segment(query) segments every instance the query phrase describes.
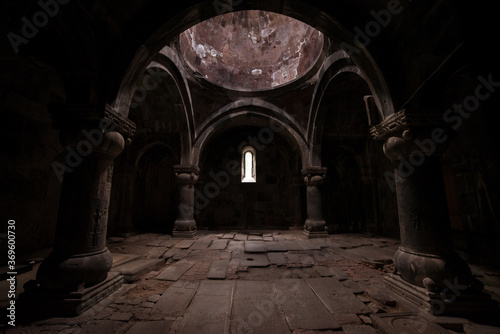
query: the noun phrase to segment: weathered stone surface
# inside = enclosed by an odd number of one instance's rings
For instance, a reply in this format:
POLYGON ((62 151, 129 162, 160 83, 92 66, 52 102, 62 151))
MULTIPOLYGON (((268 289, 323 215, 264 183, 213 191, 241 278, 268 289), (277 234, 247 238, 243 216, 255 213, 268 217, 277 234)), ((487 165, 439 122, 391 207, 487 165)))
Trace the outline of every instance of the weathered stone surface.
POLYGON ((208 248, 212 242, 212 240, 196 240, 194 244, 192 245, 190 249, 193 250, 203 250, 208 248))
POLYGON ((132 282, 137 280, 144 274, 150 271, 152 271, 164 265, 164 260, 160 259, 138 259, 113 268, 113 271, 121 273, 123 275, 126 282, 132 282))
POLYGON ((133 325, 125 334, 142 334, 149 333, 154 334, 167 333, 170 329, 172 322, 170 321, 148 321, 144 322, 138 322, 133 325))
POLYGON ((196 261, 188 260, 181 260, 181 261, 174 263, 169 267, 162 271, 159 275, 155 277, 156 279, 161 280, 175 281, 177 280, 196 263, 196 261))
POLYGON ((183 315, 196 292, 200 283, 196 282, 178 281, 169 287, 162 295, 159 299, 156 304, 153 308, 151 312, 156 314, 158 313, 165 316, 178 317, 183 315))
POLYGON ((218 240, 213 240, 209 248, 212 249, 221 250, 225 249, 228 243, 228 240, 224 239, 216 239, 218 240))
POLYGON ((279 265, 277 266, 285 265, 287 262, 287 260, 283 254, 284 253, 268 253, 267 256, 268 257, 271 264, 274 265, 279 265))
POLYGON ((366 325, 343 325, 342 328, 345 334, 377 334, 378 332, 373 327, 366 325))
POLYGON ((285 279, 274 281, 273 284, 276 290, 279 301, 282 307, 289 326, 291 330, 300 329, 324 330, 329 329, 340 329, 338 322, 334 319, 329 311, 317 297, 305 281, 298 279, 285 279))
POLYGON ((243 254, 240 258, 240 266, 243 267, 265 267, 269 266, 270 263, 268 257, 264 254, 243 254))
POLYGON ((200 285, 197 293, 193 300, 185 317, 183 325, 179 333, 184 334, 201 333, 199 334, 225 333, 229 333, 231 302, 233 291, 234 281, 203 281, 200 285))
POLYGON ((191 247, 194 244, 195 240, 182 240, 174 245, 173 247, 181 249, 187 249, 191 247))
POLYGON ((208 272, 207 277, 209 279, 224 279, 226 276, 227 270, 229 266, 230 262, 230 258, 228 258, 224 259, 214 260, 211 265, 208 272))
POLYGON ((375 314, 370 317, 373 322, 375 327, 384 332, 389 333, 400 333, 405 332, 413 334, 413 333, 432 334, 450 334, 447 330, 436 324, 415 313, 407 312, 397 313, 375 314))
POLYGON ((263 241, 253 241, 247 240, 249 241, 245 241, 245 252, 248 253, 266 253, 267 251, 265 244, 263 241))
POLYGON ((234 315, 231 324, 231 333, 242 333, 265 334, 271 333, 282 334, 287 334, 289 333, 287 324, 277 302, 274 297, 273 288, 271 282, 267 281, 237 281, 233 301, 232 314, 234 315))
POLYGON ((330 269, 328 267, 324 266, 314 266, 314 269, 321 275, 319 276, 326 277, 333 277, 334 275, 330 269))
POLYGON ((308 284, 326 306, 332 314, 350 313, 357 314, 368 314, 373 312, 364 304, 349 290, 336 280, 332 278, 312 278, 305 280, 308 284))

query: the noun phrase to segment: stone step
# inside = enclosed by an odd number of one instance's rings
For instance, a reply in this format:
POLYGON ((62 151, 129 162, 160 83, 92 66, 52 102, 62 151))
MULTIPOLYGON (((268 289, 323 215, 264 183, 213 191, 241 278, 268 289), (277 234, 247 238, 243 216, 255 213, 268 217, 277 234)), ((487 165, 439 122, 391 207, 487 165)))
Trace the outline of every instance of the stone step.
POLYGON ((119 266, 128 262, 134 261, 135 260, 141 258, 141 256, 139 255, 130 254, 112 253, 113 261, 112 268, 119 266))
POLYGON ((115 267, 111 269, 111 271, 121 273, 124 277, 124 281, 127 283, 135 282, 142 276, 150 272, 158 269, 165 265, 165 261, 162 259, 146 259, 138 258, 115 267))

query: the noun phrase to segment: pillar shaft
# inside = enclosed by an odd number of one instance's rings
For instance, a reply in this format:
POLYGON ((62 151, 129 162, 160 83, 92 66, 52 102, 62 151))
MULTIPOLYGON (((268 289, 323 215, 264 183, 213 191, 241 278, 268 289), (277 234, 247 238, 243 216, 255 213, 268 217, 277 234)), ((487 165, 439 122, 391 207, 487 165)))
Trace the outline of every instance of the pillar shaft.
POLYGON ((81 285, 90 286, 105 279, 112 264, 112 257, 106 246, 106 235, 113 166, 113 161, 123 150, 125 142, 121 134, 117 132, 111 132, 103 133, 99 130, 90 130, 90 132, 83 130, 82 133, 93 133, 93 137, 83 137, 79 134, 74 137, 67 146, 67 164, 62 188, 54 247, 53 251, 42 263, 37 273, 37 280, 43 288, 52 289, 72 289, 81 285))
POLYGON ((450 224, 440 160, 440 154, 444 148, 438 144, 430 142, 425 136, 416 139, 411 132, 405 131, 402 137, 389 137, 384 146, 384 151, 394 164, 395 187, 397 198, 401 240, 401 246, 395 255, 395 269, 405 281, 418 286, 426 288, 430 291, 439 291, 446 287, 447 282, 458 282, 465 285, 472 285, 472 276, 468 265, 455 253, 452 242, 450 224), (427 146, 420 144, 425 142, 427 146))
POLYGON ((307 217, 304 227, 304 232, 309 238, 318 237, 328 237, 326 222, 323 218, 322 209, 322 198, 319 186, 323 183, 326 173, 326 168, 317 167, 303 170, 302 173, 304 176, 304 181, 306 185, 307 217))
POLYGON ((197 231, 196 222, 194 218, 195 192, 194 186, 198 180, 199 170, 196 166, 184 166, 178 165, 174 167, 177 179, 179 192, 179 209, 178 216, 174 224, 173 237, 182 237, 187 238, 195 236, 197 231))

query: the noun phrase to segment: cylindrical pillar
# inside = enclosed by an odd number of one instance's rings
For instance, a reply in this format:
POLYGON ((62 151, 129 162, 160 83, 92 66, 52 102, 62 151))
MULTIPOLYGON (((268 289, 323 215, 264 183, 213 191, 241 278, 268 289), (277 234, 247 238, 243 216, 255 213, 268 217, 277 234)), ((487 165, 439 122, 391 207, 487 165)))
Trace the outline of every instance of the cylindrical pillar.
POLYGON ((91 286, 105 280, 112 264, 112 256, 106 246, 107 221, 112 179, 113 161, 124 150, 125 140, 119 132, 110 132, 104 133, 99 130, 82 131, 78 134, 62 131, 61 136, 61 142, 67 146, 67 164, 62 188, 54 247, 52 252, 42 263, 37 273, 37 280, 42 288, 51 289, 74 289, 80 286, 91 286))
POLYGON ((458 284, 468 286, 474 282, 469 266, 455 252, 452 244, 450 223, 440 160, 440 154, 443 150, 442 146, 423 134, 420 139, 407 129, 401 137, 391 137, 385 142, 384 151, 394 165, 394 176, 398 207, 401 241, 401 245, 395 256, 394 262, 396 271, 401 275, 402 279, 414 285, 424 287, 431 292, 442 291, 448 284, 458 284))
POLYGON ((178 216, 174 224, 173 237, 192 238, 196 236, 197 229, 196 222, 194 218, 195 190, 194 186, 198 180, 199 170, 197 166, 184 166, 178 165, 174 167, 177 179, 179 192, 179 209, 178 216))
POLYGON ((309 168, 302 171, 304 177, 304 181, 306 185, 307 214, 307 218, 304 225, 304 232, 308 238, 328 237, 328 229, 326 225, 326 221, 323 219, 322 208, 322 199, 319 187, 323 182, 326 175, 326 168, 318 167, 314 168, 309 168))

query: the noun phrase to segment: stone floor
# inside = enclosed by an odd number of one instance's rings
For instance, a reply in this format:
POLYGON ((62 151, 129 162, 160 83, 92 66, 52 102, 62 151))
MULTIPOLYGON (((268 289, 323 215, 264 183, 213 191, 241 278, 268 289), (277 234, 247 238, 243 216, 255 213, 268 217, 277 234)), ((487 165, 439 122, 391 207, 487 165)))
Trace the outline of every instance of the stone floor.
MULTIPOLYGON (((326 239, 306 239, 300 231, 215 232, 201 231, 195 240, 174 239, 167 235, 155 234, 144 234, 123 238, 109 238, 108 245, 114 257, 113 272, 124 274, 125 284, 120 289, 80 316, 72 318, 54 318, 9 328, 9 333, 178 333, 186 334, 251 333, 347 333, 386 333, 384 324, 389 323, 393 326, 391 333, 500 333, 500 327, 475 323, 465 319, 432 316, 416 309, 413 305, 394 295, 384 285, 384 276, 393 271, 392 256, 399 245, 396 240, 353 234, 335 234, 326 239)), ((498 300, 500 295, 500 275, 476 266, 473 273, 487 285, 485 290, 498 300)), ((34 276, 37 265, 32 271, 19 276, 20 283, 34 276)))

